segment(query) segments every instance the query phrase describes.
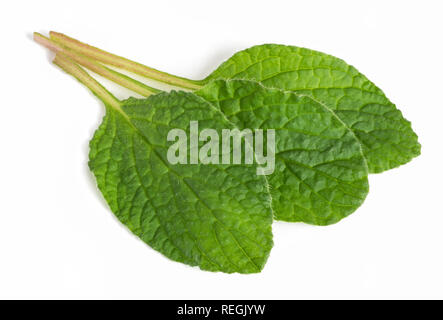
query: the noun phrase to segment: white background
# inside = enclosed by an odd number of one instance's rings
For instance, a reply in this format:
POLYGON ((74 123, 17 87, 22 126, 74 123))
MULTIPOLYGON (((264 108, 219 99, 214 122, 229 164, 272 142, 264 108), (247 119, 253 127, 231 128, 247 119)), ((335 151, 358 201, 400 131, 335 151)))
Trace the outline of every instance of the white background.
MULTIPOLYGON (((443 89, 442 1, 207 1, 40 1, 4 1, 0 10, 1 49, 0 88, 1 92, 0 145, 0 298, 95 298, 206 299, 215 298, 286 299, 309 298, 443 298, 443 253, 442 165, 443 89), (401 168, 370 177, 370 192, 363 206, 354 214, 334 226, 322 227, 276 222, 273 226, 275 245, 263 273, 253 275, 233 275, 205 272, 169 260, 140 241, 115 219, 95 186, 95 182, 87 167, 88 143, 104 112, 102 104, 84 88, 50 63, 50 53, 31 41, 31 32, 38 31, 46 34, 49 30, 59 31, 113 52, 171 73, 197 79, 204 77, 235 52, 255 44, 270 43, 292 44, 322 51, 343 58, 375 82, 412 122, 422 144, 422 155, 401 168)), ((128 96, 127 92, 111 85, 111 90, 121 98, 128 96)))

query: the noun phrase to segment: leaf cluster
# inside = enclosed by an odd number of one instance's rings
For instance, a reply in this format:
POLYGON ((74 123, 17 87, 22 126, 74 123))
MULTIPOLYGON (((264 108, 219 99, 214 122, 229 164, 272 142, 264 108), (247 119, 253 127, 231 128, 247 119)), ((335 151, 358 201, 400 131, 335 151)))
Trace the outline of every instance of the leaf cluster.
MULTIPOLYGON (((273 244, 271 227, 273 219, 319 225, 333 224, 354 212, 363 202, 369 191, 368 174, 381 172, 403 165, 420 154, 420 145, 410 123, 380 89, 354 68, 336 57, 304 48, 272 44, 259 45, 236 53, 203 80, 192 80, 169 74, 95 48, 59 33, 51 32, 50 39, 35 33, 35 40, 56 52, 54 63, 86 85, 106 106, 106 114, 90 143, 89 166, 96 178, 98 186, 116 217, 135 234, 153 248, 173 260, 212 271, 248 273, 260 272, 265 264, 273 244), (198 121, 200 130, 211 129, 221 133, 224 128, 275 130, 275 171, 268 176, 256 175, 258 164, 172 164, 166 159, 169 143, 166 137, 171 129, 180 129, 188 132, 191 121, 198 121), (131 98, 120 102, 82 68, 95 72, 147 98, 141 99, 131 98), (162 92, 117 71, 112 66, 188 90, 162 92)), ((200 148, 205 141, 199 141, 200 148)))

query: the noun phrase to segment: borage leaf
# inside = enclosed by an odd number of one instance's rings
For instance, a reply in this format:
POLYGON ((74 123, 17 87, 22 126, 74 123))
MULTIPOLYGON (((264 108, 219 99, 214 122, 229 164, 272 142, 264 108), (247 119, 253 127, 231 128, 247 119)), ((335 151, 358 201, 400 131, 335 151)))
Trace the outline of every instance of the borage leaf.
POLYGON ((171 259, 206 270, 215 271, 247 273, 261 272, 272 247, 272 215, 268 190, 265 178, 256 174, 257 165, 221 165, 216 164, 172 165, 167 158, 167 151, 170 144, 167 139, 168 132, 173 129, 189 130, 190 121, 198 121, 201 129, 210 128, 219 132, 223 129, 232 127, 218 110, 193 93, 179 92, 163 93, 144 99, 133 98, 120 102, 65 56, 58 54, 55 63, 76 77, 93 91, 106 104, 106 115, 90 143, 90 168, 96 177, 98 186, 113 212, 123 224, 150 246, 171 259))
POLYGON ((323 105, 309 97, 296 94, 292 92, 267 88, 254 81, 238 80, 216 80, 206 85, 196 93, 216 106, 228 119, 241 129, 250 128, 275 129, 275 172, 268 176, 276 219, 287 221, 300 221, 313 224, 324 225, 335 223, 356 210, 363 202, 368 192, 368 168, 359 143, 354 134, 336 115, 323 105))
POLYGON ((308 95, 320 101, 329 107, 354 132, 361 144, 371 173, 378 173, 404 164, 420 154, 420 147, 417 136, 411 128, 410 122, 405 119, 393 103, 388 100, 384 93, 362 74, 342 60, 332 56, 316 51, 298 47, 272 44, 266 44, 252 47, 235 54, 225 62, 203 81, 204 84, 213 79, 224 78, 249 79, 259 81, 265 86, 289 90, 308 95))

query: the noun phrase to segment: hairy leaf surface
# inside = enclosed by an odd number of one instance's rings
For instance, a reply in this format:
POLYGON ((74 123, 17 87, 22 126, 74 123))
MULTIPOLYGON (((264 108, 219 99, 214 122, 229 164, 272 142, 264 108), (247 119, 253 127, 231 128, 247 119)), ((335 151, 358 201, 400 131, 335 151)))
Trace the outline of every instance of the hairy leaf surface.
POLYGON ((275 172, 268 176, 276 219, 287 221, 299 221, 320 225, 332 224, 355 211, 363 202, 368 192, 368 168, 359 143, 354 134, 334 113, 308 96, 299 95, 293 92, 267 88, 255 81, 237 80, 218 80, 210 82, 196 93, 219 108, 229 120, 241 129, 248 128, 275 129, 276 147, 275 172))
POLYGON ((338 58, 316 51, 297 47, 272 44, 258 45, 239 52, 225 62, 202 82, 206 83, 211 80, 220 78, 231 79, 247 79, 260 81, 264 86, 289 90, 308 95, 324 103, 354 132, 361 144, 371 173, 378 173, 404 164, 420 154, 420 146, 416 135, 411 128, 410 122, 405 119, 395 105, 388 100, 382 91, 354 68, 338 58))
POLYGON ((266 180, 261 176, 256 176, 256 165, 171 165, 167 159, 167 149, 172 142, 166 142, 169 130, 176 128, 188 131, 190 120, 199 121, 200 129, 211 128, 218 131, 232 127, 215 108, 194 94, 182 92, 161 93, 143 100, 130 98, 122 103, 123 113, 108 107, 102 123, 90 143, 90 168, 96 177, 98 186, 117 218, 135 234, 152 247, 171 259, 206 270, 215 271, 247 273, 259 272, 264 266, 272 246, 272 214, 266 180))

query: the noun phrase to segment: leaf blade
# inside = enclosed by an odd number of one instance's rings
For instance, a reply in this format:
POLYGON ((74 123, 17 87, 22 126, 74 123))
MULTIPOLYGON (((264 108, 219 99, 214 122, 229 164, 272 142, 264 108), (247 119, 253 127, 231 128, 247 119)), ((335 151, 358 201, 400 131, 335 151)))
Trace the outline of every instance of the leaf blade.
POLYGON ((261 271, 269 255, 272 245, 272 217, 268 192, 264 179, 255 175, 255 166, 213 165, 189 165, 173 166, 166 161, 166 133, 172 128, 187 128, 190 119, 199 120, 202 125, 219 129, 227 125, 216 110, 191 93, 175 92, 153 96, 145 100, 131 99, 124 102, 122 107, 129 120, 108 108, 104 121, 91 141, 90 166, 96 177, 99 188, 116 216, 134 233, 156 250, 176 261, 199 267, 204 270, 229 272, 252 273, 261 271))
POLYGON ((219 78, 256 80, 268 87, 294 91, 298 93, 310 96, 324 103, 336 113, 339 118, 351 128, 361 143, 371 173, 377 173, 397 167, 410 161, 420 154, 421 147, 409 121, 405 119, 393 103, 389 101, 383 92, 353 67, 340 59, 317 51, 297 47, 272 44, 266 44, 252 47, 236 53, 206 78, 205 82, 219 78))

